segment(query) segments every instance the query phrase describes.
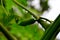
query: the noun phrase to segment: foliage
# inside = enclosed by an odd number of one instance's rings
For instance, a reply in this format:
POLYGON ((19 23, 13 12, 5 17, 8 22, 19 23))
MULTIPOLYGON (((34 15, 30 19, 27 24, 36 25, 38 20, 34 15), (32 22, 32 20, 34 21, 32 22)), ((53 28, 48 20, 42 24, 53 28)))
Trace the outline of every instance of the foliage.
POLYGON ((38 11, 32 8, 32 9, 31 8, 30 9, 27 7, 29 5, 27 4, 27 0, 9 0, 9 1, 8 0, 0 0, 0 40, 54 40, 56 36, 55 36, 59 31, 60 30, 60 27, 59 24, 60 24, 60 21, 59 20, 60 20, 60 15, 57 17, 57 19, 53 22, 45 18, 38 16, 39 15, 39 13, 42 14, 45 10, 48 10, 48 7, 46 7, 46 5, 49 6, 47 4, 48 1, 45 1, 45 2, 40 3, 42 7, 42 9, 41 12, 39 12, 38 11), (45 31, 42 28, 40 28, 40 26, 38 26, 38 22, 40 25, 42 25, 43 28, 45 29, 45 31), (47 23, 47 20, 49 23, 47 23), (45 2, 47 2, 45 3, 45 2), (35 13, 35 12, 37 12, 35 13), (44 21, 44 20, 46 20, 44 21), (49 23, 51 23, 49 24, 49 23), (50 34, 52 34, 50 35, 50 34), (45 8, 45 9, 44 9, 45 8), (37 23, 36 22, 37 22, 37 23), (59 30, 58 29, 59 29, 59 30), (57 31, 56 31, 57 30, 57 31), (55 31, 56 31, 56 32, 55 31), (52 36, 53 35, 53 36, 52 36), (48 37, 49 36, 49 37, 48 37))

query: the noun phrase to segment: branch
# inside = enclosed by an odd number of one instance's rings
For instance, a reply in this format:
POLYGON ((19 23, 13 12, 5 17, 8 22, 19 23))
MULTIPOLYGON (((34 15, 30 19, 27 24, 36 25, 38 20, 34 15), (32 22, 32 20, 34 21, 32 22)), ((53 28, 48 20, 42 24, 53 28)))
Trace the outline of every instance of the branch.
POLYGON ((41 17, 39 18, 42 19, 43 19, 51 23, 53 22, 45 18, 41 17))
POLYGON ((3 26, 0 22, 0 28, 1 32, 5 35, 8 40, 17 40, 13 35, 9 33, 9 31, 4 27, 6 26, 3 26))
POLYGON ((34 18, 39 19, 39 17, 37 16, 24 6, 20 3, 15 0, 12 1, 19 6, 27 11, 32 15, 33 15, 34 18))
POLYGON ((32 12, 23 5, 15 0, 12 1, 19 6, 27 11, 35 18, 38 23, 41 23, 37 20, 42 19, 43 19, 51 23, 51 21, 45 18, 37 16, 32 12))

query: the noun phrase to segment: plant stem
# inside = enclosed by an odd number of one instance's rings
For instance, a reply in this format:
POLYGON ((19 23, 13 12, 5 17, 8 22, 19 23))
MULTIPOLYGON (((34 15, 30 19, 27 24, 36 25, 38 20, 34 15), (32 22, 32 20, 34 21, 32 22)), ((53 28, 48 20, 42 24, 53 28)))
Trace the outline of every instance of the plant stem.
POLYGON ((5 35, 8 40, 17 40, 13 35, 9 33, 9 31, 4 27, 6 26, 3 26, 0 22, 0 28, 1 32, 5 35))
POLYGON ((15 0, 12 1, 15 3, 19 6, 27 11, 32 15, 34 15, 32 16, 38 20, 40 18, 41 19, 45 19, 45 20, 50 22, 51 24, 51 21, 45 18, 41 17, 39 17, 37 16, 24 6, 20 3, 15 0))
POLYGON ((41 17, 39 18, 42 19, 43 19, 51 23, 53 22, 45 18, 41 17))
POLYGON ((58 29, 59 27, 60 29, 60 13, 59 15, 54 22, 46 31, 44 35, 41 40, 51 40, 52 37, 58 29))
POLYGON ((37 16, 32 12, 20 3, 15 0, 12 1, 17 4, 19 6, 27 11, 32 15, 33 15, 34 18, 39 19, 39 17, 37 16))
POLYGON ((41 23, 37 20, 42 19, 43 19, 51 23, 52 21, 49 20, 45 18, 37 16, 32 12, 23 5, 15 0, 12 1, 19 6, 27 11, 35 18, 38 23, 41 23))
POLYGON ((54 36, 53 34, 51 40, 55 40, 56 39, 56 35, 60 32, 60 27, 59 27, 54 34, 54 36))

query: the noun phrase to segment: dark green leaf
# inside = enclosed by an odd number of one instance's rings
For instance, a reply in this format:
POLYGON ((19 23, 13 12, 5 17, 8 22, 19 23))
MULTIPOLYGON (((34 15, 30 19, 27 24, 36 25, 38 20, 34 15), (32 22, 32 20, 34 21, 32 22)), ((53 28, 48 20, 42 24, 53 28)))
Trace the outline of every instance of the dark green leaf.
MULTIPOLYGON (((19 23, 19 25, 24 26, 29 25, 35 23, 35 20, 33 19, 26 19, 28 20, 24 20, 19 23)), ((17 20, 16 20, 16 21, 20 22, 17 20)))
POLYGON ((21 26, 16 24, 12 24, 11 26, 10 24, 11 29, 10 32, 20 40, 21 38, 21 40, 25 40, 25 38, 29 40, 33 40, 31 39, 35 40, 39 40, 40 38, 40 36, 41 38, 44 33, 44 32, 40 27, 39 29, 38 24, 36 24, 25 26, 21 26))
POLYGON ((49 7, 48 3, 48 0, 40 0, 40 4, 42 8, 42 12, 46 11, 46 9, 47 11, 49 7))
POLYGON ((60 13, 59 15, 54 22, 46 31, 42 39, 43 40, 50 40, 56 31, 56 29, 57 31, 59 27, 60 29, 60 13))

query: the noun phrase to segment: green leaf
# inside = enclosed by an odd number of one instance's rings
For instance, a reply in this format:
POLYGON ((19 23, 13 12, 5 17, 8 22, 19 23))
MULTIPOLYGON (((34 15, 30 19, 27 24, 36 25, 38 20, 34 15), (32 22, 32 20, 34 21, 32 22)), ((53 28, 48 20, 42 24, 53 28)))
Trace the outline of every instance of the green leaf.
POLYGON ((57 29, 58 30, 59 27, 60 29, 60 13, 59 15, 53 23, 46 31, 42 39, 40 40, 50 40, 55 33, 57 29))
POLYGON ((0 6, 0 22, 4 21, 3 20, 3 18, 5 18, 7 16, 5 12, 4 11, 2 6, 0 6))
POLYGON ((17 23, 20 25, 23 26, 29 25, 35 23, 35 20, 33 19, 26 19, 22 21, 21 20, 20 23, 18 23, 19 21, 17 19, 16 22, 17 23))
POLYGON ((5 5, 6 10, 8 11, 12 8, 13 4, 12 0, 7 1, 9 0, 3 0, 4 5, 3 6, 5 5))
POLYGON ((12 24, 11 26, 10 24, 11 29, 10 32, 16 37, 17 37, 18 40, 25 40, 25 38, 29 40, 33 40, 31 39, 35 40, 39 40, 40 38, 40 36, 41 38, 44 33, 44 31, 40 28, 38 28, 38 24, 29 25, 25 26, 21 26, 16 24, 12 24))
MULTIPOLYGON (((4 24, 5 26, 9 24, 10 21, 14 18, 14 14, 10 13, 9 15, 9 12, 4 9, 3 6, 0 6, 0 22, 4 24), (8 14, 8 15, 7 16, 7 14, 8 14)), ((11 11, 10 10, 10 12, 11 12, 11 11)))
POLYGON ((27 6, 27 0, 15 0, 17 1, 25 6, 27 6))
POLYGON ((27 13, 29 13, 36 19, 38 19, 40 17, 36 15, 23 5, 15 0, 12 1, 20 7, 27 11, 29 12, 27 13))

